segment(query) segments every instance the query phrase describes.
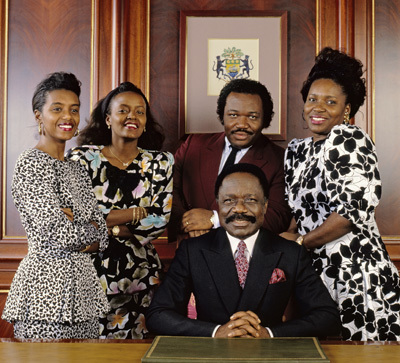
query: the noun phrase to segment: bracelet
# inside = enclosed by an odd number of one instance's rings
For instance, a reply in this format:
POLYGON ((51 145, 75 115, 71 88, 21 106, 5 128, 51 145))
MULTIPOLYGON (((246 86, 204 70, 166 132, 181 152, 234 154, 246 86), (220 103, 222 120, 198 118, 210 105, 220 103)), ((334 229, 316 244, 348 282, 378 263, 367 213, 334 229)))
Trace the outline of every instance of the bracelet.
POLYGON ((132 210, 132 224, 136 224, 137 222, 136 211, 136 207, 133 207, 132 210))
POLYGON ((143 207, 133 207, 132 210, 132 224, 136 224, 142 219, 147 217, 148 215, 147 210, 143 207))

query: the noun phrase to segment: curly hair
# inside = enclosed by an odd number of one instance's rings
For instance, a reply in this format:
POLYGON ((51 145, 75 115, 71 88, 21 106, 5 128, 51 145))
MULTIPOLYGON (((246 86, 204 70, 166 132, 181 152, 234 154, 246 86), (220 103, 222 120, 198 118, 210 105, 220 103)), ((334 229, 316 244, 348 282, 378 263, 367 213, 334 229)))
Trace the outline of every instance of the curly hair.
POLYGON ((366 95, 365 78, 362 78, 363 72, 363 64, 358 60, 344 53, 326 46, 318 55, 315 59, 315 63, 302 87, 301 92, 304 103, 307 98, 310 88, 313 82, 319 79, 330 79, 339 85, 340 85, 346 97, 346 104, 349 103, 351 105, 350 118, 354 116, 360 107, 364 102, 366 95))
POLYGON ((55 72, 50 74, 38 84, 34 92, 32 99, 32 108, 33 112, 36 110, 42 112, 43 107, 46 102, 46 99, 49 92, 56 90, 64 89, 72 92, 76 94, 79 100, 81 89, 81 82, 77 79, 75 75, 71 73, 61 72, 55 72))
POLYGON ((146 106, 146 131, 140 137, 138 141, 138 147, 154 150, 160 150, 165 138, 160 125, 156 122, 151 113, 149 104, 147 99, 141 90, 136 86, 130 82, 124 82, 111 91, 102 99, 97 103, 90 116, 90 119, 87 126, 82 130, 78 138, 78 145, 90 144, 93 145, 107 145, 111 144, 112 138, 112 133, 106 123, 106 118, 110 113, 110 107, 112 99, 119 94, 127 92, 132 92, 141 96, 145 102, 146 106))
POLYGON ((261 99, 263 107, 263 128, 269 127, 271 121, 274 114, 273 109, 273 102, 270 94, 266 87, 258 81, 247 79, 239 79, 231 81, 224 86, 221 91, 219 97, 217 101, 217 111, 218 117, 222 124, 224 124, 223 120, 227 97, 232 92, 246 94, 259 95, 261 99))

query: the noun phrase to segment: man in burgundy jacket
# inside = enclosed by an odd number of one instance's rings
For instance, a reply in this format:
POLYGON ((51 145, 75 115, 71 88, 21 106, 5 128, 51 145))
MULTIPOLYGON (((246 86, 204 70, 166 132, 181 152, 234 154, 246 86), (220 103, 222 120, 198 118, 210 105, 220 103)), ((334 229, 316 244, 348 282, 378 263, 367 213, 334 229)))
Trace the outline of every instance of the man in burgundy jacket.
POLYGON ((182 239, 182 235, 193 237, 198 236, 220 226, 217 211, 217 206, 213 190, 217 176, 228 162, 231 152, 236 153, 233 163, 251 163, 262 169, 266 176, 270 187, 270 194, 268 207, 265 216, 263 227, 278 234, 287 230, 291 219, 291 212, 285 200, 285 192, 283 164, 284 150, 272 142, 262 134, 262 130, 270 125, 273 114, 273 104, 270 94, 264 85, 256 81, 246 79, 232 80, 222 89, 218 99, 217 112, 219 118, 224 127, 225 131, 221 133, 207 134, 191 134, 175 153, 173 205, 170 223, 168 228, 170 240, 182 239))

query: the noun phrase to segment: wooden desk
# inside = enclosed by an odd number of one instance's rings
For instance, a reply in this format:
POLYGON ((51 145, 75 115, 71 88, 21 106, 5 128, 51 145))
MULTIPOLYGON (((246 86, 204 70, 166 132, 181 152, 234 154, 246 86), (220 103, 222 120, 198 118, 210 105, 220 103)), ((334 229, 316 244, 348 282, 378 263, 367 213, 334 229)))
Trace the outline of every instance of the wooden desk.
MULTIPOLYGON (((0 339, 0 358, 2 362, 13 363, 23 363, 34 362, 47 363, 70 362, 83 362, 87 363, 118 362, 118 363, 129 362, 133 363, 141 362, 141 358, 150 346, 150 341, 130 340, 82 340, 51 342, 19 342, 14 339, 0 339)), ((370 343, 322 342, 322 346, 326 354, 332 363, 348 363, 369 362, 373 363, 390 362, 392 363, 400 361, 400 342, 388 343, 370 343)))

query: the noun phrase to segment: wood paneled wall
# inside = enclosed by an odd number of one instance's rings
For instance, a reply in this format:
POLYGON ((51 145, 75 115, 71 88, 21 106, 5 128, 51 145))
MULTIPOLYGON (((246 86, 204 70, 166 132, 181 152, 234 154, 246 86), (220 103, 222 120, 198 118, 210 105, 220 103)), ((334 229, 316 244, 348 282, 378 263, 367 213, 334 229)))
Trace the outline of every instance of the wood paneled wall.
POLYGON ((301 1, 279 0, 213 0, 184 0, 176 1, 154 0, 2 0, 0 4, 0 89, 2 97, 0 101, 0 128, 2 144, 0 151, 1 197, 0 254, 0 289, 7 291, 16 267, 26 251, 26 244, 17 214, 10 198, 9 187, 16 157, 22 150, 35 144, 36 127, 30 107, 30 103, 34 87, 46 74, 58 70, 73 71, 83 83, 81 121, 83 126, 93 104, 122 81, 129 80, 141 87, 149 97, 153 113, 163 126, 166 134, 164 149, 174 152, 179 142, 178 118, 179 110, 179 10, 288 10, 288 78, 287 141, 276 142, 284 147, 293 137, 307 137, 308 133, 301 118, 302 102, 299 90, 313 63, 315 54, 326 45, 344 50, 362 60, 366 68, 368 99, 354 121, 376 139, 383 182, 383 198, 377 212, 377 220, 391 256, 400 268, 400 192, 397 186, 400 175, 399 161, 400 153, 396 147, 399 128, 396 109, 400 93, 400 78, 398 71, 400 60, 400 0, 307 0, 301 1))

